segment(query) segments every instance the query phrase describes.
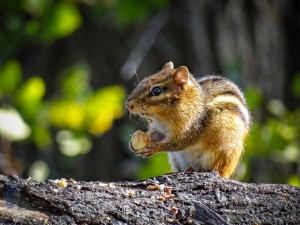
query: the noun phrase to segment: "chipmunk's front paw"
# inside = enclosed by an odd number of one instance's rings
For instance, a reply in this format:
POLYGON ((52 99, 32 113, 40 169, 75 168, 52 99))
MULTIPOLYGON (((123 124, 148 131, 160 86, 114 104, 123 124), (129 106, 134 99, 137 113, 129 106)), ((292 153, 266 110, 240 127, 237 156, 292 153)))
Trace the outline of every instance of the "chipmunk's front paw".
POLYGON ((137 153, 136 151, 136 155, 140 156, 141 157, 149 157, 159 152, 159 151, 156 145, 154 144, 149 144, 151 145, 147 145, 146 148, 143 149, 138 151, 137 153))

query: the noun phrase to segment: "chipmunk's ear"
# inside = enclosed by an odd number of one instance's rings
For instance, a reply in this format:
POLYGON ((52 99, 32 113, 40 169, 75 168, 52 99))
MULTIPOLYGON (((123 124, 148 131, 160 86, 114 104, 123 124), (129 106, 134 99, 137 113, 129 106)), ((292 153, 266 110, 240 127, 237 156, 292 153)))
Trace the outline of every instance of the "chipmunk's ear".
POLYGON ((174 79, 178 84, 182 86, 183 85, 187 84, 189 79, 189 72, 187 67, 183 66, 179 67, 175 72, 174 75, 174 79))
POLYGON ((174 69, 174 66, 172 62, 170 62, 172 61, 168 62, 164 65, 162 69, 164 70, 167 69, 171 70, 174 69))

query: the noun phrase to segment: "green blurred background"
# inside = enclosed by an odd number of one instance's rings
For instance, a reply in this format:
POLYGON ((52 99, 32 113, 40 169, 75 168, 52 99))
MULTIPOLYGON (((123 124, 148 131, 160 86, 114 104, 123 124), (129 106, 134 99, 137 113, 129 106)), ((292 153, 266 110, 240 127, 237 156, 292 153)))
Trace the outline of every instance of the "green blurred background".
POLYGON ((159 70, 166 61, 173 61, 175 66, 186 65, 195 76, 210 74, 221 74, 235 81, 244 91, 253 116, 253 125, 244 156, 234 179, 251 182, 286 183, 300 186, 300 33, 300 3, 296 1, 260 1, 156 0, 152 1, 124 0, 30 0, 10 1, 0 0, 0 172, 7 175, 14 174, 38 180, 63 177, 81 180, 110 180, 143 179, 170 171, 166 154, 160 154, 148 159, 136 158, 127 148, 130 136, 136 129, 145 129, 145 125, 135 117, 131 121, 124 110, 124 101, 140 79, 159 70))

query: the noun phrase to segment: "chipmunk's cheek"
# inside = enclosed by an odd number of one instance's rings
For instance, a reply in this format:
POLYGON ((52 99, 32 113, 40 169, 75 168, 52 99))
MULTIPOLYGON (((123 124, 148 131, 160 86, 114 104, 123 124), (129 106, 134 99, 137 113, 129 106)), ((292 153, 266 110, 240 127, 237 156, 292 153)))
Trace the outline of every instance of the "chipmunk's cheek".
POLYGON ((162 114, 164 110, 162 110, 162 107, 158 107, 155 106, 151 107, 150 111, 155 115, 161 115, 162 114))
POLYGON ((152 114, 157 115, 157 110, 154 109, 156 108, 152 108, 148 110, 152 112, 152 114))

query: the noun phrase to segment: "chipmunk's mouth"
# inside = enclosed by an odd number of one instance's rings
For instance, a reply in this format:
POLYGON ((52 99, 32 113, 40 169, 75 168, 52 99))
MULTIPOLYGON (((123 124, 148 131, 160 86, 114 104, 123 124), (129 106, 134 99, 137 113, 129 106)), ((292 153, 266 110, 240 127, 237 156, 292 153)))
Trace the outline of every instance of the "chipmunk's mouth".
POLYGON ((148 113, 140 113, 140 117, 141 116, 147 120, 149 122, 147 123, 152 123, 153 121, 153 115, 148 113))
POLYGON ((152 118, 153 116, 153 114, 140 110, 129 110, 129 112, 135 114, 136 115, 140 115, 138 116, 144 117, 148 119, 152 118))
POLYGON ((145 112, 139 114, 143 115, 141 116, 148 117, 152 115, 149 113, 143 113, 145 112))
POLYGON ((149 113, 146 113, 142 112, 144 113, 139 113, 141 116, 147 118, 145 119, 149 119, 152 120, 153 116, 153 115, 149 113))
POLYGON ((150 113, 145 109, 143 108, 145 107, 139 106, 129 101, 126 102, 126 107, 129 111, 130 112, 134 114, 139 115, 148 119, 151 119, 153 116, 154 115, 150 113))

